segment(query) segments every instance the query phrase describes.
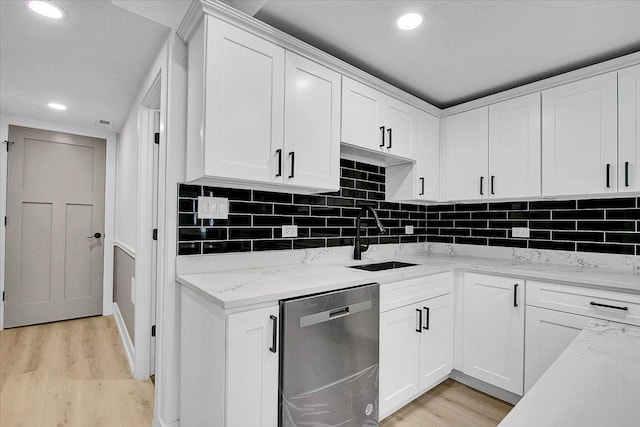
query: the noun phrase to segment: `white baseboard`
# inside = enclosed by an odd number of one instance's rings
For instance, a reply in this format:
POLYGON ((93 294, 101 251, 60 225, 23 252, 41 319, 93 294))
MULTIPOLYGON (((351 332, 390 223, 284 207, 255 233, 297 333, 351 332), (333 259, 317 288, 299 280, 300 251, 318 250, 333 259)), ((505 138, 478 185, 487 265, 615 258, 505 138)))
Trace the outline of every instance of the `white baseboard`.
POLYGON ((175 421, 170 423, 164 423, 163 421, 159 420, 154 420, 153 425, 153 427, 178 427, 180 426, 180 422, 179 421, 175 421))
POLYGON ((114 301, 113 306, 113 313, 121 340, 123 345, 132 376, 134 376, 134 368, 135 352, 133 344, 129 335, 126 327, 121 313, 117 304, 114 301))

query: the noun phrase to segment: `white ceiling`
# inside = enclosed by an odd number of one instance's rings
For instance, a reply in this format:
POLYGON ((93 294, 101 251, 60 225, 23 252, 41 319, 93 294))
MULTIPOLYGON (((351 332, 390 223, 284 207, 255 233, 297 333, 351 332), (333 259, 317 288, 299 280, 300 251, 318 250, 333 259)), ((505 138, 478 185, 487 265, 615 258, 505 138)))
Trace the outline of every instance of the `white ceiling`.
POLYGON ((111 120, 115 132, 120 129, 161 46, 168 34, 169 28, 113 5, 109 0, 76 1, 72 0, 55 1, 68 13, 68 18, 58 21, 47 19, 32 12, 22 0, 1 0, 0 5, 0 112, 4 114, 84 127, 94 127, 97 119, 111 120), (57 111, 47 108, 47 102, 56 101, 68 106, 68 111, 57 111))
POLYGON ((340 58, 439 107, 446 107, 624 54, 640 50, 640 1, 422 1, 282 0, 270 0, 264 4, 255 17, 340 58), (413 32, 403 32, 395 27, 395 20, 401 12, 418 9, 427 15, 426 25, 413 32))

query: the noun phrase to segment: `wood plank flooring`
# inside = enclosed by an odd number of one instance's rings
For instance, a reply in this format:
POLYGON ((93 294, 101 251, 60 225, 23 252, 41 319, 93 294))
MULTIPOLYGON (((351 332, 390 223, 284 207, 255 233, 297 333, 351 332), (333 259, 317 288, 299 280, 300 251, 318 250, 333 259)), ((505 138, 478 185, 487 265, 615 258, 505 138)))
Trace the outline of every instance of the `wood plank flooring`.
POLYGON ((150 380, 140 381, 132 379, 113 316, 80 319, 4 330, 0 332, 0 425, 4 427, 19 426, 47 427, 52 426, 151 426, 153 415, 154 387, 150 380))
POLYGON ((381 423, 379 427, 496 427, 511 409, 512 405, 494 398, 453 380, 447 380, 419 398, 388 417, 381 423))

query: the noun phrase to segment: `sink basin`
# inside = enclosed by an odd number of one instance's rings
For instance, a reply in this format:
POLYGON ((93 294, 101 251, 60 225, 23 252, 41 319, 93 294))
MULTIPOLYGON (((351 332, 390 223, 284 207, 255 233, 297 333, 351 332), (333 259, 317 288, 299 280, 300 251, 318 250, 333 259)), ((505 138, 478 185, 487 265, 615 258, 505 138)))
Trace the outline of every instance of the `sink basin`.
POLYGON ((370 264, 351 266, 349 267, 351 268, 369 271, 380 271, 408 267, 417 265, 417 264, 395 261, 391 261, 387 262, 375 263, 370 264))

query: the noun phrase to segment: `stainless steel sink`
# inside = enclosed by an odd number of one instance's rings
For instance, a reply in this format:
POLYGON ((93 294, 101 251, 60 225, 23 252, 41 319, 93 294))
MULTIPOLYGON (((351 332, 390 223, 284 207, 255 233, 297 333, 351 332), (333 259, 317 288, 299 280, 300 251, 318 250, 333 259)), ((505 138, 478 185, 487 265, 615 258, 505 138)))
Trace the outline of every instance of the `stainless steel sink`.
POLYGON ((374 263, 370 264, 350 266, 349 268, 351 268, 369 271, 380 271, 408 267, 418 265, 416 264, 397 261, 387 261, 389 262, 374 263))

